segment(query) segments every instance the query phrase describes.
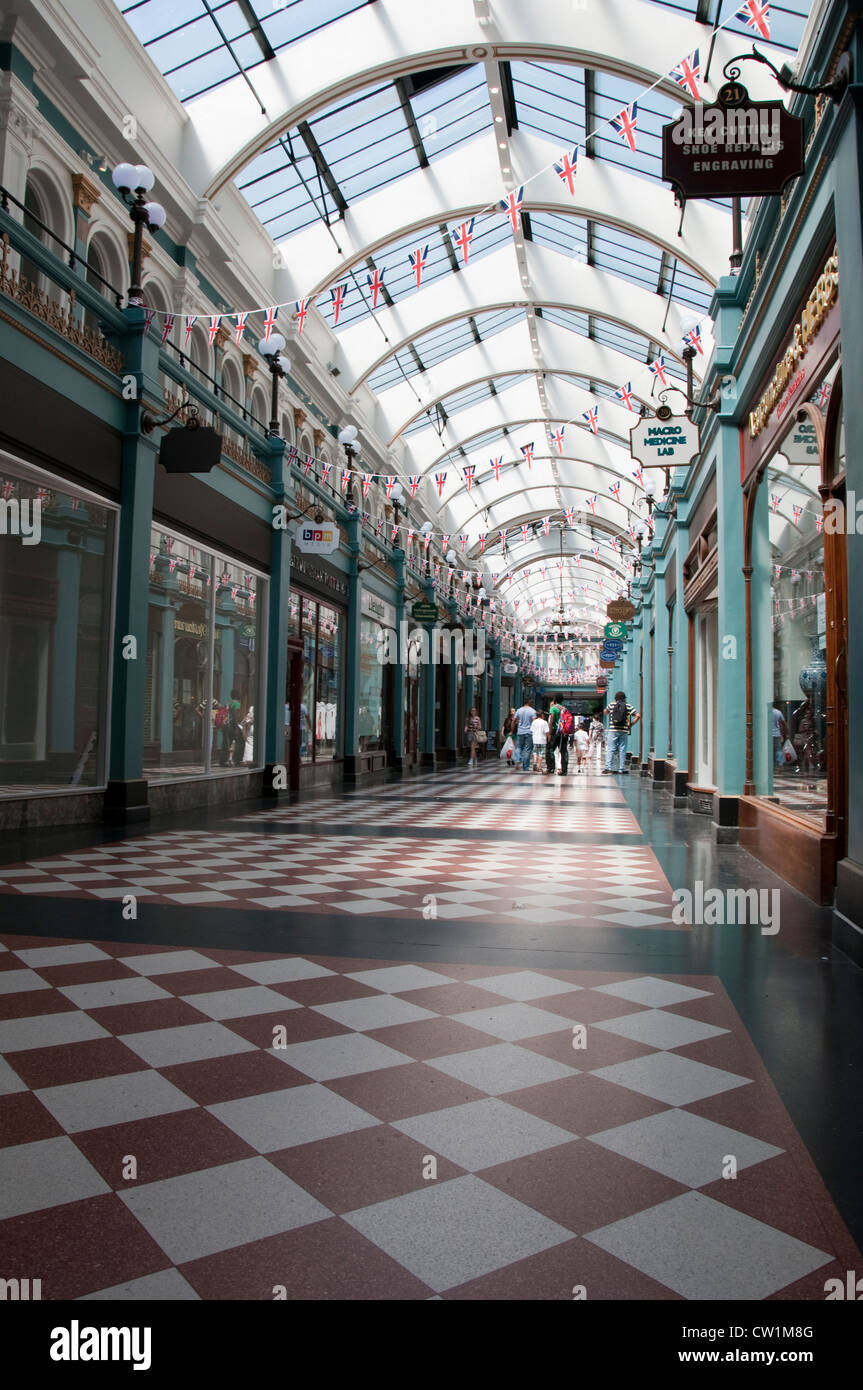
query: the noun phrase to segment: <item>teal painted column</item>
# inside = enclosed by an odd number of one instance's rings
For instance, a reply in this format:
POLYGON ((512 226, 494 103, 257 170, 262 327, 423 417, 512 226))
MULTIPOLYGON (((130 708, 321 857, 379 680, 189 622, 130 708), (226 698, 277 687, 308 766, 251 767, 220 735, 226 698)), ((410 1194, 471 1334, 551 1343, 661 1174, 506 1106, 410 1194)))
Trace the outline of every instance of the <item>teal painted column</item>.
POLYGON ((290 480, 285 465, 285 441, 278 437, 271 437, 258 455, 271 466, 274 501, 271 539, 267 618, 266 663, 263 685, 265 706, 263 726, 264 734, 262 791, 267 797, 276 793, 274 782, 279 782, 279 789, 287 790, 284 772, 286 755, 284 720, 288 666, 287 647, 290 611, 290 572, 292 545, 292 533, 286 522, 287 515, 291 514, 287 488, 290 480))
POLYGON ((127 402, 123 441, 116 590, 109 765, 109 777, 105 798, 105 817, 111 820, 139 820, 148 818, 148 784, 142 777, 144 715, 146 691, 146 654, 148 619, 150 534, 156 459, 162 431, 156 430, 150 438, 140 432, 141 400, 161 401, 161 389, 158 377, 159 346, 153 337, 144 334, 145 312, 140 307, 125 310, 128 329, 123 341, 126 372, 136 378, 138 396, 127 402))
POLYGON ((357 511, 348 516, 346 524, 349 565, 348 570, 349 590, 345 663, 344 779, 347 784, 355 783, 360 772, 359 743, 359 702, 361 667, 361 585, 358 567, 361 532, 361 516, 357 511))
POLYGON ((772 710, 774 691, 772 612, 772 562, 769 527, 769 489, 765 479, 756 496, 752 541, 753 580, 751 593, 753 649, 753 769, 757 795, 772 793, 772 710))
MULTIPOLYGON (((475 677, 473 671, 466 661, 465 666, 463 691, 464 695, 464 719, 466 723, 468 712, 475 702, 475 677)), ((472 633, 474 624, 472 619, 467 619, 464 624, 465 632, 465 650, 468 650, 468 633, 472 633)), ((471 644, 474 639, 471 637, 471 644)))
MULTIPOLYGON (((433 770, 436 764, 435 721, 435 698, 436 668, 431 661, 434 625, 423 625, 426 636, 425 650, 420 668, 420 692, 421 706, 420 729, 420 751, 419 766, 425 770, 433 770)), ((427 601, 435 602, 434 585, 429 582, 423 585, 427 601)))
MULTIPOLYGON (((642 598, 642 645, 640 679, 641 701, 641 722, 636 728, 641 731, 640 753, 643 773, 647 771, 650 758, 654 750, 652 721, 653 697, 651 662, 651 628, 654 624, 654 584, 651 552, 649 548, 643 551, 642 598)), ((609 689, 609 701, 613 699, 615 691, 610 682, 609 689)), ((654 636, 653 649, 655 653, 656 644, 654 636)))
POLYGON ((520 708, 523 702, 523 685, 521 669, 519 669, 514 679, 513 692, 513 698, 516 708, 520 708))
POLYGON ((745 780, 746 676, 745 589, 743 571, 743 494, 740 482, 740 456, 739 431, 735 425, 720 423, 717 463, 717 525, 719 560, 718 585, 717 737, 716 764, 717 793, 721 797, 742 795, 745 780))
MULTIPOLYGON (((499 646, 494 646, 492 657, 492 694, 491 698, 492 720, 499 734, 502 727, 501 710, 501 655, 499 646)), ((500 739, 497 745, 500 746, 500 739)))
POLYGON ((673 696, 673 751, 677 772, 687 772, 691 780, 694 771, 688 767, 689 737, 689 621, 684 602, 684 563, 690 547, 689 508, 684 499, 678 497, 677 506, 678 511, 675 562, 675 599, 672 640, 674 646, 675 678, 673 696))
POLYGON ((445 669, 445 678, 447 682, 447 707, 446 744, 443 751, 444 756, 447 761, 453 762, 457 760, 460 743, 460 732, 458 728, 458 685, 457 681, 458 663, 451 659, 449 664, 445 669))
MULTIPOLYGON (((655 620, 653 704, 654 714, 654 755, 657 760, 666 760, 669 752, 669 703, 668 648, 669 643, 668 614, 666 603, 666 570, 669 556, 657 552, 654 571, 654 616, 655 620)), ((668 522, 660 518, 657 522, 657 542, 662 541, 668 522)))
POLYGON ((75 754, 75 734, 77 690, 78 625, 82 555, 80 550, 63 547, 56 552, 57 607, 54 627, 50 746, 52 753, 75 754))
POLYGON ((393 668, 393 722, 391 744, 388 760, 395 775, 401 776, 405 749, 405 715, 407 642, 402 640, 403 630, 406 639, 409 627, 406 617, 405 594, 405 552, 399 547, 394 547, 392 557, 392 565, 395 575, 396 601, 396 662, 393 668))

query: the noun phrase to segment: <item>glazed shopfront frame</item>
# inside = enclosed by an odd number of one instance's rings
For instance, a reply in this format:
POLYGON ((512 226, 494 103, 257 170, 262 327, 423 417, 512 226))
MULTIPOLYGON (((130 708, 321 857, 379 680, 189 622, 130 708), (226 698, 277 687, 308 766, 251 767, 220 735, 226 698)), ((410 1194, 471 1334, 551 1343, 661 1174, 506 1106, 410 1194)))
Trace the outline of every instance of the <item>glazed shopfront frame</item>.
POLYGON ((831 902, 837 862, 846 853, 848 792, 847 621, 847 570, 844 533, 825 524, 825 503, 845 503, 838 282, 838 258, 834 248, 793 316, 784 346, 755 395, 742 430, 740 452, 743 499, 746 666, 745 784, 739 806, 739 843, 818 903, 831 902), (802 653, 806 639, 812 644, 808 662, 802 653), (800 692, 792 688, 798 662, 800 692), (798 774, 799 796, 788 773, 798 774))

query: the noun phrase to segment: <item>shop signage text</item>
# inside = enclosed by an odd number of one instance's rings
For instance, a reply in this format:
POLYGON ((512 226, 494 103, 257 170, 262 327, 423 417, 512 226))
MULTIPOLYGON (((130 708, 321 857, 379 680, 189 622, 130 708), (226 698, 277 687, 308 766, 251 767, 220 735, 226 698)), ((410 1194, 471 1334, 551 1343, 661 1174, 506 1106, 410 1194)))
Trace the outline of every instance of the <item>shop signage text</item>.
POLYGON ((349 592, 348 581, 339 572, 320 562, 316 563, 313 559, 305 559, 293 549, 291 559, 291 568, 292 580, 296 577, 307 581, 325 591, 329 591, 346 599, 349 592))
POLYGON ((698 453, 700 445, 700 433, 698 427, 682 416, 674 416, 664 421, 654 417, 647 417, 639 421, 630 431, 630 452, 632 457, 646 466, 678 467, 687 466, 698 453))
POLYGON ((361 610, 363 614, 391 628, 396 628, 396 611, 394 606, 368 589, 362 589, 361 610))
POLYGON ((838 297, 838 252, 834 250, 805 305, 799 321, 795 324, 789 345, 777 364, 772 379, 749 418, 749 437, 754 440, 768 423, 775 410, 779 421, 783 417, 792 401, 799 393, 808 376, 802 361, 808 348, 821 329, 828 314, 838 297))
POLYGON ((294 543, 301 552, 309 554, 330 554, 338 549, 340 541, 340 533, 338 527, 332 523, 316 524, 298 521, 294 537, 294 543))
POLYGON ((695 103, 694 108, 687 108, 680 118, 663 127, 662 178, 672 184, 678 199, 739 195, 744 197, 780 193, 787 181, 803 172, 803 120, 787 111, 781 101, 751 102, 745 86, 731 82, 721 89, 716 104, 695 103))
POLYGON ((635 617, 636 611, 635 607, 629 599, 619 598, 609 602, 606 609, 607 617, 612 621, 628 621, 635 617))
POLYGON ((503 669, 504 673, 511 676, 517 674, 518 670, 518 665, 514 662, 504 662, 503 669))
POLYGON ((611 622, 605 625, 604 634, 606 639, 626 639, 628 635, 628 631, 625 624, 620 622, 611 622))
POLYGON ((438 618, 438 608, 436 604, 432 602, 423 600, 418 600, 413 604, 411 612, 413 618, 416 622, 432 624, 436 622, 438 618))

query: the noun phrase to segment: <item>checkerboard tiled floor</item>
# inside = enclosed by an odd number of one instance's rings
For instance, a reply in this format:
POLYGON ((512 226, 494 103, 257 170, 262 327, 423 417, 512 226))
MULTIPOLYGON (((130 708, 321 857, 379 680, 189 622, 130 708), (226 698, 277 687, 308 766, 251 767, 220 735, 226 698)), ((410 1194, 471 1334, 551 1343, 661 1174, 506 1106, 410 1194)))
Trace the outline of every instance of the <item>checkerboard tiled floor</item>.
POLYGON ((570 1299, 579 1284, 591 1299, 822 1299, 825 1280, 861 1266, 856 1252, 738 1017, 717 979, 316 957, 3 936, 0 945, 0 1238, 4 1265, 43 1280, 43 1299, 268 1299, 279 1286, 298 1299, 570 1299))
POLYGON ((281 837, 238 830, 227 833, 205 830, 158 833, 82 851, 0 868, 0 895, 118 900, 130 894, 149 903, 297 911, 358 916, 487 919, 529 923, 536 921, 580 926, 649 927, 683 931, 671 921, 671 889, 652 851, 646 846, 565 847, 551 839, 545 844, 520 844, 514 840, 426 839, 419 836, 348 836, 292 833, 281 837))

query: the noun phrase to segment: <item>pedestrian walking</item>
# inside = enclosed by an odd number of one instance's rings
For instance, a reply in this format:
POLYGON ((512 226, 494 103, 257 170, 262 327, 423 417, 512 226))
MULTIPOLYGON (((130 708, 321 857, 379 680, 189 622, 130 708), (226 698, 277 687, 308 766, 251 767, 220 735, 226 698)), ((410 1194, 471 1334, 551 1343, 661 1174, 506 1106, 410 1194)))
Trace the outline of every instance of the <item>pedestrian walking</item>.
POLYGON ((575 732, 574 738, 576 757, 576 773, 586 773, 590 740, 589 735, 583 724, 581 722, 575 732))
POLYGON ((529 771, 533 748, 532 729, 533 722, 537 717, 537 712, 529 703, 525 703, 515 712, 517 741, 517 758, 524 774, 529 771))
POLYGON ((532 722, 531 731, 533 758, 533 772, 547 774, 548 770, 547 764, 543 766, 546 759, 547 750, 550 733, 550 727, 544 711, 540 712, 532 722))
POLYGON ((478 741, 477 736, 481 728, 481 721, 475 708, 472 707, 469 712, 464 731, 465 743, 468 749, 469 759, 469 767, 475 768, 477 764, 477 749, 478 741))
POLYGON ((616 693, 614 702, 609 709, 609 726, 606 762, 603 775, 614 772, 614 760, 618 759, 618 772, 627 775, 626 757, 629 733, 642 716, 627 702, 625 693, 621 691, 616 693))

